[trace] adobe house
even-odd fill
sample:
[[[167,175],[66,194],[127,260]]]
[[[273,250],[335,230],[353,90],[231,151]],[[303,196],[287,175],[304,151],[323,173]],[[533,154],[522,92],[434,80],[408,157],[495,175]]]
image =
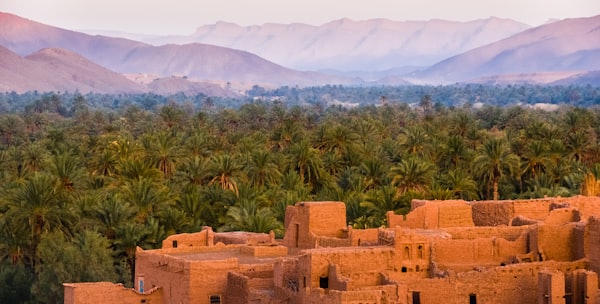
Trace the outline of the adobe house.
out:
[[[116,303],[161,303],[327,303],[378,303],[413,304],[430,303],[481,303],[600,304],[598,273],[600,269],[600,197],[571,197],[529,200],[465,202],[413,200],[411,212],[406,215],[387,214],[389,226],[375,229],[354,229],[346,225],[345,204],[341,202],[301,202],[286,209],[284,238],[278,241],[273,235],[242,232],[217,233],[207,226],[197,233],[173,235],[164,240],[162,249],[150,250],[137,249],[135,289],[127,289],[113,283],[65,283],[65,303]]]

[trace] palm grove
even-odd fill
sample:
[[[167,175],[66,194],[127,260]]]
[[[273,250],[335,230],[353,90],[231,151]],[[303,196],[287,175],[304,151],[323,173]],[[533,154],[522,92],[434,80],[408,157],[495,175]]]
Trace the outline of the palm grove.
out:
[[[597,194],[597,180],[600,176],[599,109],[564,106],[554,111],[542,111],[519,106],[449,107],[433,103],[427,95],[415,107],[399,102],[348,108],[320,105],[290,106],[280,102],[249,102],[237,108],[216,107],[206,100],[198,106],[191,102],[166,102],[146,107],[147,96],[132,102],[132,97],[115,96],[103,101],[115,105],[112,110],[96,109],[82,94],[11,96],[22,103],[17,109],[3,109],[0,119],[0,303],[35,302],[56,303],[62,300],[62,282],[112,281],[131,286],[136,247],[159,248],[163,239],[170,234],[197,231],[204,225],[223,231],[273,232],[282,237],[285,206],[308,200],[333,200],[346,202],[348,224],[358,228],[385,226],[385,212],[407,213],[413,198],[440,199],[504,199]]]

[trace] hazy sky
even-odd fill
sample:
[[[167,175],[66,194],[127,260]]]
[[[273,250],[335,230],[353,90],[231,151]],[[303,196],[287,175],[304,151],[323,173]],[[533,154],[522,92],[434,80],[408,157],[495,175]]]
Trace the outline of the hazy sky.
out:
[[[395,20],[416,20],[443,19],[459,21],[466,21],[494,16],[514,19],[532,25],[539,25],[552,18],[559,19],[600,15],[600,0],[215,0],[211,1],[201,0],[0,0],[0,11],[8,12],[40,22],[64,28],[75,30],[95,29],[102,30],[115,30],[136,33],[169,34],[191,34],[198,26],[223,21],[233,22],[242,25],[263,24],[267,22],[286,23],[299,22],[317,25],[345,17],[356,20],[362,20],[374,18],[385,18]]]

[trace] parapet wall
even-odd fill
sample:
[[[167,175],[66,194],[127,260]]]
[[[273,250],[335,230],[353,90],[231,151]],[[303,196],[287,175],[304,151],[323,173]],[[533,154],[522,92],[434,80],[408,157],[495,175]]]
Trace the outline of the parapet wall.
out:
[[[517,240],[520,237],[525,233],[527,233],[533,229],[535,229],[529,226],[492,226],[488,227],[468,227],[464,228],[460,227],[448,228],[441,229],[451,235],[453,239],[467,239],[490,238],[502,238],[511,241]]]
[[[442,278],[412,280],[405,282],[409,297],[406,303],[411,303],[410,298],[414,299],[416,292],[421,303],[440,303],[440,299],[444,299],[443,303],[454,304],[474,303],[470,299],[477,303],[511,304],[518,303],[543,303],[538,301],[538,273],[547,269],[554,269],[565,274],[570,274],[579,269],[586,269],[588,264],[583,261],[561,263],[557,262],[530,263],[517,264],[487,269],[464,272]]]
[[[143,293],[136,292],[134,289],[126,288],[121,284],[117,284],[108,282],[96,282],[92,283],[67,283],[63,284],[64,288],[64,304],[111,304],[115,303],[130,304],[148,303],[157,304],[163,303],[163,290],[160,288],[155,288]]]
[[[461,200],[437,201],[413,200],[411,212],[405,215],[397,215],[392,212],[387,213],[388,224],[390,228],[397,226],[410,228],[435,229],[456,227],[489,226],[506,226],[511,225],[511,220],[517,217],[521,218],[523,223],[546,221],[550,224],[560,224],[568,222],[575,222],[580,220],[586,220],[591,216],[600,216],[600,197],[575,196],[567,198],[549,198],[525,200],[499,201],[482,201],[468,202]]]
[[[469,227],[474,226],[472,215],[471,206],[464,201],[460,200],[440,201],[432,201],[412,200],[412,209],[410,213],[406,215],[397,215],[388,210],[387,217],[389,227],[393,228],[397,226],[415,229],[436,229],[450,227]]]

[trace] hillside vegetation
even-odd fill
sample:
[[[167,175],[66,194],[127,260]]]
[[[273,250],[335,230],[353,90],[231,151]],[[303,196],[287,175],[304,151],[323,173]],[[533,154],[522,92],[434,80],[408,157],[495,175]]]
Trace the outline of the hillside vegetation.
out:
[[[0,303],[31,301],[49,303],[62,302],[62,282],[110,280],[131,285],[136,246],[157,249],[168,234],[197,231],[206,225],[221,231],[239,230],[282,234],[285,207],[300,201],[333,200],[346,202],[348,224],[358,228],[385,226],[385,212],[407,213],[412,198],[484,200],[597,194],[600,175],[600,131],[597,89],[566,87],[541,90],[589,104],[587,108],[571,106],[566,99],[551,112],[523,106],[473,105],[487,100],[483,93],[475,100],[442,87],[422,87],[401,93],[390,88],[348,89],[337,87],[267,90],[257,87],[251,92],[258,100],[244,102],[177,95],[166,98],[158,95],[0,94]],[[492,88],[471,86],[470,92],[521,92],[521,96],[535,96],[537,87]],[[349,108],[327,102],[334,100],[354,100],[359,106]],[[448,104],[451,95],[459,101]],[[499,102],[505,98],[491,93]]]

